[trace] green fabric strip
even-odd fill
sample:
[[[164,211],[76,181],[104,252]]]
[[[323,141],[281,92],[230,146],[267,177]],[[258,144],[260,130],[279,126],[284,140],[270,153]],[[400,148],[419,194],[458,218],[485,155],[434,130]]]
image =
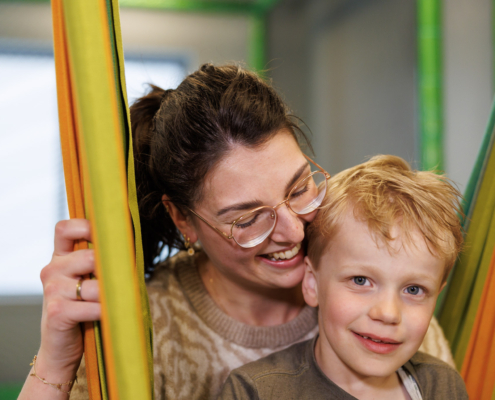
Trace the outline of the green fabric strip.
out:
[[[461,368],[468,345],[482,293],[484,284],[489,268],[495,244],[495,155],[493,151],[494,139],[495,107],[493,107],[484,140],[466,193],[465,210],[467,217],[463,226],[467,227],[465,239],[465,249],[460,256],[452,275],[443,307],[440,313],[439,320],[451,345],[457,366]]]
[[[494,130],[495,128],[495,100],[492,104],[491,114],[486,129],[482,144],[465,192],[462,206],[465,216],[461,221],[463,225],[464,232],[468,232],[478,196],[480,190],[491,153],[491,149],[493,149],[495,138]],[[447,294],[450,290],[451,283],[453,278],[456,274],[457,262],[452,271],[449,277],[446,287],[442,292],[437,300],[435,315],[439,318],[442,312]]]
[[[119,116],[119,121],[121,125],[122,142],[123,144],[124,154],[128,153],[130,125],[128,122],[128,109],[127,100],[125,95],[126,91],[125,86],[125,75],[123,81],[120,74],[124,74],[123,64],[124,65],[122,48],[118,50],[116,36],[121,37],[120,22],[117,31],[115,24],[115,20],[114,15],[116,10],[117,19],[119,22],[119,15],[118,0],[116,1],[117,5],[114,9],[113,0],[104,0],[106,3],[107,16],[110,38],[110,43],[112,55],[114,74],[115,93],[119,96],[118,108]]]
[[[94,327],[96,342],[97,354],[99,371],[102,400],[109,400],[108,394],[106,378],[106,374],[104,366],[104,358],[102,342],[101,335],[101,329],[99,320],[94,322]]]
[[[78,118],[89,189],[91,217],[97,262],[99,269],[99,280],[104,306],[102,326],[104,332],[109,332],[110,337],[104,342],[106,366],[114,364],[115,370],[106,372],[109,388],[115,383],[116,396],[120,399],[151,399],[150,374],[146,341],[148,335],[145,331],[141,305],[141,294],[135,278],[135,255],[133,245],[133,234],[128,205],[125,144],[123,139],[129,134],[121,131],[126,127],[117,107],[127,108],[119,104],[120,97],[116,89],[116,80],[120,80],[107,63],[112,56],[110,27],[103,12],[101,0],[64,0],[64,10],[68,37],[71,71],[73,78]]]
[[[469,227],[469,222],[472,217],[472,214],[479,190],[482,181],[495,139],[494,131],[495,125],[495,99],[492,104],[491,113],[485,132],[481,147],[479,152],[472,172],[464,195],[463,209],[466,216],[463,226],[466,231]]]

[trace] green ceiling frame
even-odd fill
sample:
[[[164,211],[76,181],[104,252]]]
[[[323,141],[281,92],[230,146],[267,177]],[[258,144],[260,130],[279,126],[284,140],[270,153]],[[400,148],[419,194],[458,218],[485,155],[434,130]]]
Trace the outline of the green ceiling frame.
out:
[[[216,13],[228,14],[247,15],[249,19],[248,58],[248,64],[254,70],[261,73],[266,69],[266,64],[267,48],[266,44],[267,34],[267,15],[280,0],[120,0],[119,2],[121,7],[162,10],[166,11],[181,12]],[[0,0],[0,3],[49,3],[49,0]]]

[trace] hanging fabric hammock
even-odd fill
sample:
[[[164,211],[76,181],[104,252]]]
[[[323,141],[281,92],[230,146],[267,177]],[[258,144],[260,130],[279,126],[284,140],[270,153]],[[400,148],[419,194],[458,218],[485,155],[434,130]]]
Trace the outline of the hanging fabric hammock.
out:
[[[444,301],[440,309],[439,320],[450,343],[455,361],[466,383],[470,399],[495,399],[495,151],[493,151],[495,142],[495,101],[483,142],[465,194],[464,210],[466,215],[463,224],[465,232],[465,248],[457,262],[448,284]]]
[[[102,316],[101,323],[86,323],[84,328],[85,354],[89,392],[91,400],[108,399],[149,399],[153,398],[152,330],[144,277],[143,255],[134,176],[134,166],[124,74],[124,67],[118,5],[117,0],[52,0],[55,57],[60,130],[70,218],[89,218],[95,252],[96,271],[99,281]],[[88,243],[76,243],[75,249],[87,248]]]

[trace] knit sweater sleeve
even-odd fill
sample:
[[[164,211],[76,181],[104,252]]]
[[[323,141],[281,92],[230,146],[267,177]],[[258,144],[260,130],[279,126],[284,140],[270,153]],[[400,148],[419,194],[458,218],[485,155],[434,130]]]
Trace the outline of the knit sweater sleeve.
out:
[[[70,400],[89,400],[89,395],[87,385],[86,373],[85,362],[84,357],[83,357],[79,368],[77,372],[77,380],[74,384],[70,394]]]
[[[427,332],[419,350],[424,353],[428,354],[439,359],[443,361],[455,369],[455,365],[449,344],[447,340],[441,327],[434,316],[431,321]]]

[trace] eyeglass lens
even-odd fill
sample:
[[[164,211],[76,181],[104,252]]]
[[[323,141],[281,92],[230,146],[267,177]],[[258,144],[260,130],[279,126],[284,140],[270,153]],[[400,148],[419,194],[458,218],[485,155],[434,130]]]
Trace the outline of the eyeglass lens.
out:
[[[289,197],[289,204],[291,209],[297,214],[304,215],[316,210],[321,204],[326,191],[326,176],[321,172],[317,172],[297,184],[292,190]]]
[[[237,243],[241,246],[247,248],[253,247],[264,241],[271,233],[276,223],[277,217],[275,211],[270,207],[263,207],[242,216],[232,228],[232,234]],[[310,213],[318,208],[321,204],[326,191],[326,178],[323,172],[317,172],[301,181],[291,190],[288,200],[288,204],[294,213],[301,215]]]
[[[271,207],[264,207],[260,209],[244,215],[234,226],[232,230],[232,233],[237,243],[242,246],[248,248],[256,246],[266,239],[266,238],[272,231],[277,219],[276,213]]]

